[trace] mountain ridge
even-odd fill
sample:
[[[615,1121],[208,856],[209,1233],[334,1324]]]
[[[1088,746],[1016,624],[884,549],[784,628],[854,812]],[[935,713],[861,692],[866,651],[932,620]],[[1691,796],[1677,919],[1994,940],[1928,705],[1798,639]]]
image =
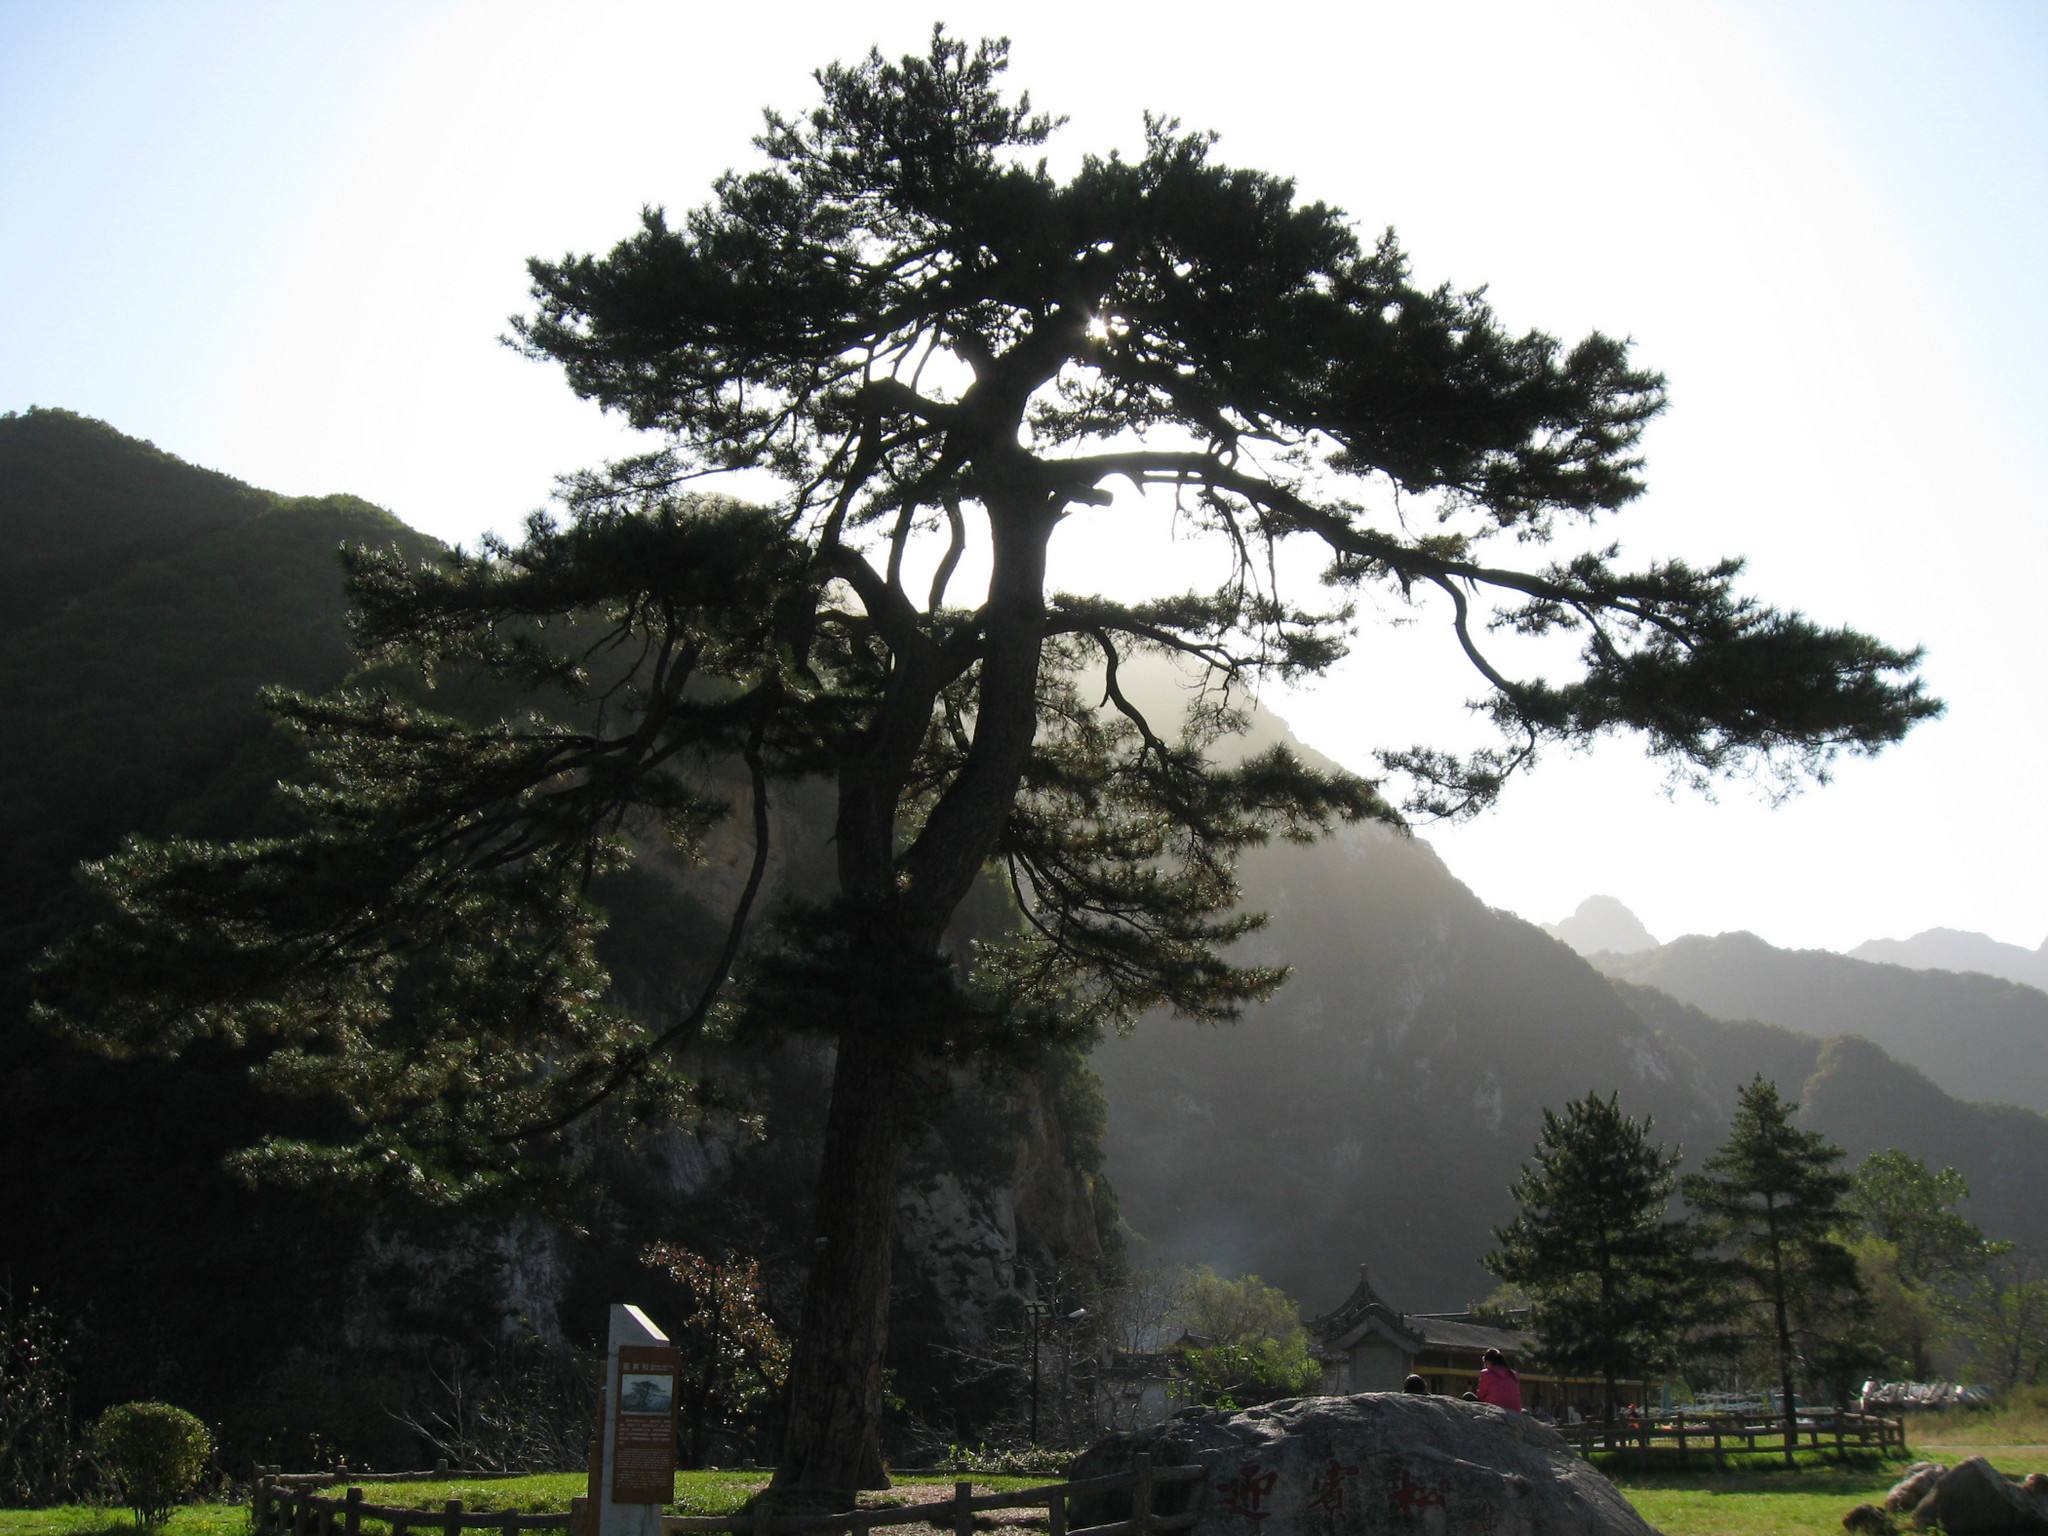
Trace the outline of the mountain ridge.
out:
[[[1785,950],[1743,930],[1711,937],[1685,936],[1653,950],[1631,955],[1601,954],[1595,962],[1606,975],[1650,985],[1723,1018],[1762,1020],[1816,1036],[1859,1034],[1915,1068],[1958,1099],[2048,1111],[2048,992],[1981,974],[1918,970],[1816,950]]]
[[[2048,991],[2048,938],[2036,951],[1998,941],[1985,934],[1937,926],[1901,940],[1881,939],[1868,941],[1847,952],[1851,958],[1894,964],[1913,969],[1979,973]]]
[[[1656,948],[1660,943],[1632,911],[1615,897],[1597,894],[1586,898],[1572,914],[1558,922],[1538,925],[1550,936],[1565,943],[1582,955],[1604,952],[1629,953]]]

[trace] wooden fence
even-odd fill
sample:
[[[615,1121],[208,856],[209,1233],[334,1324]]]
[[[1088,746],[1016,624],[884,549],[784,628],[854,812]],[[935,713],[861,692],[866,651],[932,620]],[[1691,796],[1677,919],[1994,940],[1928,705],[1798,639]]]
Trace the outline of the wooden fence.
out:
[[[969,1481],[955,1481],[952,1498],[921,1504],[824,1513],[777,1514],[771,1498],[757,1501],[752,1509],[723,1515],[667,1516],[661,1522],[664,1536],[704,1536],[714,1532],[739,1536],[803,1536],[831,1532],[864,1533],[891,1526],[929,1525],[957,1536],[969,1536],[1000,1523],[1043,1525],[1049,1536],[1146,1536],[1185,1530],[1195,1522],[1193,1512],[1161,1515],[1154,1508],[1159,1488],[1197,1481],[1206,1474],[1202,1466],[1153,1467],[1148,1456],[1138,1455],[1130,1472],[976,1496]],[[394,1536],[457,1536],[466,1531],[573,1531],[578,1511],[530,1513],[465,1509],[462,1500],[447,1500],[439,1509],[377,1505],[366,1501],[362,1485],[374,1482],[464,1480],[519,1474],[450,1472],[444,1462],[435,1473],[362,1474],[283,1474],[273,1467],[259,1467],[251,1509],[252,1533],[261,1536],[361,1536],[364,1520],[384,1522]],[[1071,1499],[1129,1493],[1133,1510],[1127,1519],[1073,1529],[1067,1524]],[[1044,1515],[999,1522],[988,1517],[992,1511],[1045,1510]],[[324,1491],[346,1481],[351,1484],[339,1498]]]
[[[1785,1452],[1787,1432],[1783,1421],[1711,1416],[1693,1416],[1668,1419],[1552,1426],[1584,1456],[1596,1451],[1618,1451],[1685,1454],[1706,1453],[1720,1460],[1731,1450]],[[1835,1414],[1802,1416],[1792,1434],[1793,1445],[1832,1450],[1843,1460],[1850,1450],[1906,1451],[1904,1421],[1843,1411]]]
[[[394,1536],[415,1532],[459,1536],[463,1531],[490,1530],[507,1533],[571,1529],[571,1512],[470,1511],[461,1500],[446,1500],[439,1509],[379,1505],[366,1502],[363,1484],[409,1482],[507,1480],[529,1473],[453,1470],[444,1459],[431,1472],[357,1473],[283,1473],[277,1466],[258,1466],[251,1501],[251,1536],[359,1536],[364,1520],[385,1521]],[[344,1483],[350,1484],[339,1498],[322,1492]]]

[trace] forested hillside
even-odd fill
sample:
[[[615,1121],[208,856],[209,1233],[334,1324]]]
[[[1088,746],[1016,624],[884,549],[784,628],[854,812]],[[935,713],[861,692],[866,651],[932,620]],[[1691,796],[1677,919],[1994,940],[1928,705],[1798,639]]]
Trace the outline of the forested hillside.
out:
[[[217,1171],[222,1155],[278,1120],[242,1081],[241,1064],[218,1049],[179,1064],[106,1062],[29,1031],[24,1021],[30,962],[78,920],[84,904],[72,867],[112,851],[124,835],[263,829],[270,785],[292,760],[254,707],[262,683],[333,684],[348,666],[336,546],[345,540],[427,545],[391,517],[351,497],[290,501],[191,466],[85,418],[42,409],[0,419],[0,590],[7,592],[0,671],[0,821],[10,854],[0,919],[0,1262],[17,1287],[36,1286],[76,1331],[83,1393],[161,1394],[186,1381],[210,1401],[231,1389],[227,1373],[264,1374],[237,1342],[338,1327],[341,1266],[310,1265],[254,1286],[281,1254],[333,1251],[335,1223],[357,1223],[365,1213],[345,1198],[313,1202],[241,1188]]]
[[[255,706],[262,684],[326,688],[349,674],[337,545],[394,542],[418,557],[434,547],[385,513],[350,497],[288,500],[189,465],[84,417],[40,410],[0,419],[0,589],[10,594],[0,718],[0,805],[11,853],[0,932],[0,1277],[57,1314],[70,1338],[82,1409],[120,1398],[174,1396],[222,1426],[233,1454],[304,1457],[313,1428],[354,1455],[416,1460],[422,1451],[392,1414],[433,1391],[455,1348],[486,1359],[512,1325],[544,1343],[588,1341],[618,1298],[673,1304],[638,1259],[654,1239],[762,1259],[772,1308],[787,1313],[800,1273],[828,1058],[813,1044],[707,1047],[695,1064],[727,1106],[698,1124],[626,1141],[600,1117],[550,1182],[456,1214],[329,1187],[250,1190],[222,1171],[222,1158],[267,1131],[339,1129],[334,1105],[283,1102],[252,1091],[245,1071],[261,1052],[208,1047],[177,1062],[104,1060],[27,1026],[30,964],[87,910],[74,865],[112,851],[125,834],[247,836],[279,825],[270,787],[296,760]],[[1097,1177],[1100,1100],[1072,1052],[1054,1052],[1015,1079],[940,1078],[923,1085],[923,1130],[905,1175],[897,1355],[904,1411],[969,1437],[999,1402],[959,1391],[947,1352],[1017,1310],[1031,1273],[1102,1263],[1113,1208]],[[659,1008],[699,957],[677,933],[711,935],[701,884],[726,877],[714,866],[691,876],[655,858],[600,892],[612,919],[604,951],[624,998]],[[457,678],[443,680],[446,707],[504,705]],[[770,885],[802,889],[808,872],[779,859]],[[816,816],[795,796],[779,816]]]

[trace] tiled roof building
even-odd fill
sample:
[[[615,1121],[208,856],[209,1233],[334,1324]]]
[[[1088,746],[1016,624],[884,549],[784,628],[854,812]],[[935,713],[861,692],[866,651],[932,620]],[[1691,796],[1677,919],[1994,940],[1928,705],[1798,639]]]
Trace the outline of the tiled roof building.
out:
[[[1400,1390],[1410,1373],[1422,1376],[1432,1393],[1459,1396],[1475,1387],[1486,1349],[1497,1347],[1520,1372],[1525,1408],[1557,1417],[1599,1415],[1601,1384],[1595,1380],[1559,1377],[1527,1368],[1536,1338],[1526,1329],[1482,1320],[1472,1313],[1403,1313],[1388,1305],[1374,1290],[1363,1265],[1355,1289],[1339,1307],[1307,1323],[1323,1373],[1321,1391],[1332,1395]],[[1633,1382],[1619,1386],[1624,1398],[1639,1401],[1659,1396],[1652,1383]]]

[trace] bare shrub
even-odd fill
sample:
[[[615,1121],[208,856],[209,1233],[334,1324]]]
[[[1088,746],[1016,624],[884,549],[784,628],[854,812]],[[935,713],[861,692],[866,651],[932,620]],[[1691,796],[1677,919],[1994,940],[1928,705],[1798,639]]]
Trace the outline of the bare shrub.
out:
[[[464,1470],[539,1472],[574,1470],[584,1467],[594,1432],[600,1363],[567,1349],[552,1348],[528,1334],[479,1350],[456,1345],[428,1362],[433,1388],[429,1400],[393,1416],[421,1438],[435,1455]]]
[[[72,1381],[64,1359],[67,1345],[54,1312],[36,1302],[33,1290],[25,1301],[17,1300],[10,1280],[0,1277],[0,1505],[15,1506],[62,1502],[79,1494],[86,1471],[82,1434],[72,1415]]]

